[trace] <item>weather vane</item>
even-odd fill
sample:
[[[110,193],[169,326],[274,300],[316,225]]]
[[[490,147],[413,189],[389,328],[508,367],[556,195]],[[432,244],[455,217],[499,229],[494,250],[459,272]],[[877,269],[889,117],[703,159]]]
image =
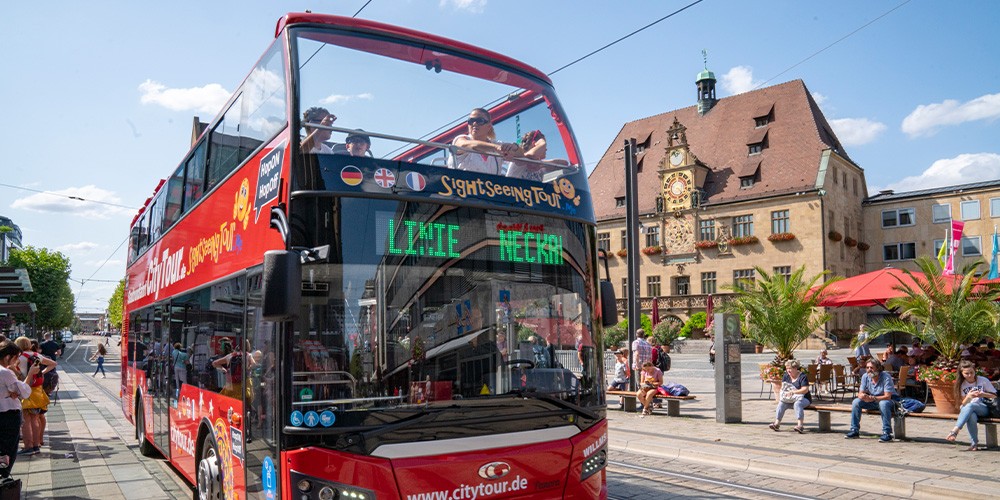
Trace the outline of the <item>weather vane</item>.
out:
[[[707,69],[707,49],[702,49],[701,54],[702,52],[704,64],[705,65],[705,69]]]

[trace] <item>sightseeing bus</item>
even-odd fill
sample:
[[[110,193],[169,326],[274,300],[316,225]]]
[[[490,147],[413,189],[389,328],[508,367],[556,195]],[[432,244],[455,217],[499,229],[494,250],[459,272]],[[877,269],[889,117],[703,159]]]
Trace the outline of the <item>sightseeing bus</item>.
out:
[[[196,489],[197,498],[438,499],[527,498],[604,498],[607,430],[603,389],[602,328],[617,321],[611,284],[598,280],[594,217],[585,169],[568,120],[546,75],[509,57],[434,35],[369,21],[309,13],[292,13],[278,20],[274,41],[216,117],[206,125],[174,172],[157,186],[131,224],[123,333],[122,406],[144,454],[161,453]],[[462,147],[456,139],[471,132],[470,109],[488,115],[503,156]],[[463,154],[497,165],[493,171],[479,172],[463,167]],[[526,156],[526,139],[546,138],[542,155]]]

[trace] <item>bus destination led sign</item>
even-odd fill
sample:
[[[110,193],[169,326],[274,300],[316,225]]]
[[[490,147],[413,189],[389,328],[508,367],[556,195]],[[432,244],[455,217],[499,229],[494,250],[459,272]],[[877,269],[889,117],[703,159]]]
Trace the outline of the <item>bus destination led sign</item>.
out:
[[[463,232],[462,225],[445,223],[389,219],[387,226],[388,253],[392,255],[422,256],[444,258],[458,258],[463,257],[459,249],[466,248],[467,244],[460,244]],[[544,265],[563,265],[563,241],[561,235],[543,232],[544,226],[534,226],[518,224],[510,226],[500,225],[496,228],[499,242],[499,260],[503,262],[524,263],[534,263]]]

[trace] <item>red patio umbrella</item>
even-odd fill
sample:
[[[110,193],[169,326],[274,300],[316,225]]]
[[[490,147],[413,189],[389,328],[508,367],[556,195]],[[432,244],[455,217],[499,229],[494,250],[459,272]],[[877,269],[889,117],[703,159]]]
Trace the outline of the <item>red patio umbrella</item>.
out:
[[[655,296],[652,300],[651,309],[651,323],[654,328],[660,321],[659,315],[658,300]]]
[[[712,333],[713,321],[713,315],[714,305],[713,294],[708,294],[706,301],[706,325],[704,331],[710,334]]]
[[[916,273],[911,276],[899,269],[888,267],[879,270],[847,278],[829,285],[823,292],[825,298],[817,305],[825,307],[849,307],[856,306],[865,307],[877,305],[884,307],[888,300],[906,295],[896,288],[906,285],[915,288],[926,279],[922,274]],[[962,280],[962,276],[943,276],[946,287],[950,288]]]

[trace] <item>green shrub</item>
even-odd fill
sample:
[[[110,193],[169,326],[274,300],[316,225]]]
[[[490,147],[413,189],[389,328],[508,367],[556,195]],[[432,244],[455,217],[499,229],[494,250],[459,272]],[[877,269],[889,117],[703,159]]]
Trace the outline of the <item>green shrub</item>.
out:
[[[697,312],[691,316],[687,322],[680,328],[679,336],[686,337],[690,337],[693,330],[698,329],[704,329],[706,325],[706,321],[707,317],[705,312]]]
[[[668,345],[680,336],[681,329],[676,322],[670,321],[662,321],[653,328],[652,338],[662,345]]]
[[[614,349],[623,344],[621,343],[627,340],[629,331],[628,319],[625,319],[616,325],[605,329],[605,348],[609,348]],[[641,314],[640,320],[644,331],[648,337],[653,333],[651,318],[645,314]]]

